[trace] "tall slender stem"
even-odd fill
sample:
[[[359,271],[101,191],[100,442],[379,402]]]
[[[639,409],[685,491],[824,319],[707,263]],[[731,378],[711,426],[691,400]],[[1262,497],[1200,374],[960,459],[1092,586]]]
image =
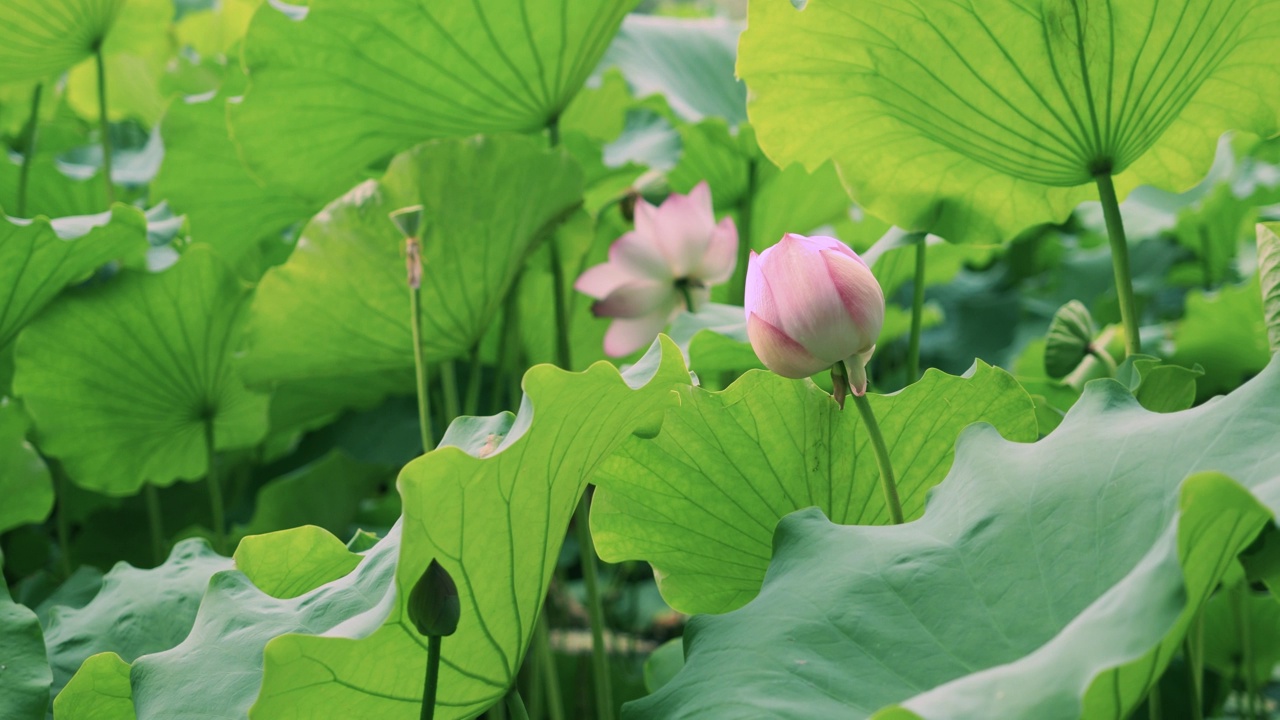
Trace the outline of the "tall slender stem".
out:
[[[529,720],[529,715],[518,689],[514,684],[506,696],[506,704],[511,720]]]
[[[731,282],[729,299],[731,303],[740,305],[744,304],[747,270],[751,249],[752,216],[754,195],[756,188],[756,171],[757,161],[753,159],[748,162],[747,171],[747,186],[738,207],[737,229],[738,235],[738,248],[736,264]]]
[[[115,194],[112,176],[112,147],[109,130],[105,61],[100,40],[95,47],[97,74],[97,85],[99,104],[100,140],[103,152],[103,164],[102,169],[106,190],[106,197],[109,205],[115,202]]]
[[[691,290],[687,285],[681,284],[679,287],[686,305],[686,309],[688,313],[692,314],[696,312],[696,309]]]
[[[1132,283],[1127,242],[1119,204],[1111,175],[1107,173],[1098,173],[1095,178],[1106,223],[1111,248],[1114,273],[1121,315],[1125,333],[1126,355],[1141,353],[1139,321]]]
[[[456,366],[453,360],[448,360],[440,364],[441,383],[444,402],[445,419],[444,426],[446,429],[461,413],[461,406],[456,371]]]
[[[407,281],[410,299],[410,320],[416,376],[416,383],[421,441],[424,453],[431,451],[435,446],[430,407],[428,366],[425,359],[422,339],[420,286],[421,282],[421,260],[420,241],[415,237],[406,237],[406,260],[408,277]]]
[[[1188,670],[1192,697],[1191,720],[1203,720],[1203,663],[1202,658],[1203,608],[1194,618],[1183,643],[1183,652],[1186,665]]]
[[[428,655],[424,681],[424,690],[420,716],[420,720],[433,720],[438,690],[439,672],[442,640],[442,636],[428,636]]]
[[[144,495],[148,518],[152,556],[153,562],[158,566],[164,562],[164,537],[162,509],[156,487],[150,483],[146,483],[144,487]]]
[[[208,489],[210,504],[212,528],[214,535],[214,549],[221,554],[226,554],[226,536],[225,513],[219,474],[218,459],[216,451],[214,429],[214,423],[212,419],[207,419],[205,423],[206,446],[208,458],[208,467],[206,475],[206,482]]]
[[[589,526],[588,496],[584,493],[575,512],[575,526],[582,563],[583,576],[587,597],[587,607],[590,620],[593,652],[592,664],[598,720],[612,720],[614,711],[609,660],[603,634],[604,627],[603,606],[600,592],[595,550]]]
[[[534,642],[535,657],[540,667],[540,678],[544,685],[546,705],[550,720],[565,720],[563,701],[561,693],[559,672],[555,657],[550,645],[548,623],[545,612],[540,614],[538,622],[535,627]]]
[[[470,370],[468,376],[466,393],[463,405],[463,414],[474,417],[478,411],[481,380],[483,375],[481,364],[479,342],[470,350],[469,361]]]
[[[502,334],[499,339],[498,358],[498,368],[505,387],[499,387],[499,392],[495,392],[495,411],[503,408],[501,397],[505,394],[507,402],[506,408],[517,409],[521,400],[520,363],[519,359],[521,342],[518,323],[518,306],[520,279],[512,285],[504,302]]]
[[[1240,673],[1246,696],[1241,704],[1243,710],[1242,715],[1250,720],[1257,718],[1255,699],[1257,692],[1253,675],[1253,657],[1251,631],[1247,603],[1247,585],[1242,582],[1231,590],[1237,629],[1241,648],[1240,661]]]
[[[554,237],[549,240],[550,250],[550,264],[553,277],[554,309],[557,326],[556,340],[557,364],[564,369],[572,371],[570,337],[570,328],[567,304],[565,299],[566,279],[559,246]]]
[[[911,324],[909,340],[907,378],[908,384],[915,382],[920,377],[919,361],[920,345],[922,328],[926,267],[927,234],[922,233],[917,236]]]
[[[38,83],[34,88],[31,101],[32,107],[26,127],[27,140],[20,172],[16,203],[16,213],[18,217],[26,218],[28,187],[31,167],[34,161],[37,145],[39,121],[39,112],[43,89],[43,83]]]
[[[883,493],[893,524],[900,524],[905,522],[888,450],[869,402],[865,395],[854,395],[854,400],[863,421],[864,426],[870,438],[878,466]]]
[[[1158,679],[1156,683],[1149,692],[1147,700],[1148,708],[1148,720],[1162,720],[1162,699],[1160,693],[1160,687]]]
[[[60,552],[59,562],[65,579],[71,575],[73,566],[71,554],[69,524],[66,508],[66,496],[67,479],[64,471],[59,463],[50,461],[49,465],[55,486],[57,504],[55,514],[56,531],[58,538]]]

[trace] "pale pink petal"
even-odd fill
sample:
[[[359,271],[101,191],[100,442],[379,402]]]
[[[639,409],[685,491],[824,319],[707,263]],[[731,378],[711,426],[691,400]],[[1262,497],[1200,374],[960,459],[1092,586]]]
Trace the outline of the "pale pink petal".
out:
[[[693,271],[694,275],[710,286],[726,282],[733,274],[736,267],[739,242],[736,226],[732,218],[726,217],[715,227],[705,254]]]
[[[687,277],[700,263],[706,252],[716,225],[709,190],[704,181],[694,188],[689,195],[671,194],[657,209],[646,203],[637,203],[635,219],[637,232],[656,244],[668,262],[670,270],[675,277]]]
[[[620,357],[628,355],[649,345],[666,326],[672,313],[671,309],[663,307],[641,317],[616,319],[610,325],[604,339],[604,350],[610,357]]]
[[[592,311],[598,317],[637,318],[669,305],[674,301],[675,289],[672,285],[647,281],[627,283],[615,289],[605,298],[593,304]]]
[[[807,237],[794,234],[788,234],[800,241],[807,247],[814,250],[834,250],[841,254],[856,260],[865,266],[866,264],[861,257],[845,244],[837,239],[827,236],[813,236]]]
[[[762,306],[766,303],[769,290],[762,273],[763,256],[751,251],[749,255],[746,282],[744,293],[744,316],[749,318],[752,313],[760,314],[765,321],[776,325],[776,318],[771,315],[762,314]],[[772,307],[771,301],[767,303]]]
[[[883,325],[885,313],[885,301],[881,286],[866,265],[857,258],[850,259],[847,255],[831,250],[824,250],[819,253],[826,263],[831,279],[839,294],[848,315],[864,341],[858,352],[875,343]]]
[[[577,291],[601,300],[614,290],[627,283],[647,279],[628,268],[612,262],[594,266],[586,270],[578,278],[574,286]]]
[[[670,264],[665,256],[661,247],[648,236],[638,231],[627,233],[614,242],[609,251],[609,261],[637,277],[668,281],[675,277],[671,271]]]
[[[757,355],[769,370],[779,375],[790,378],[805,378],[829,368],[834,364],[815,357],[802,346],[781,330],[753,313],[747,317],[747,331],[750,342]]]
[[[762,273],[769,290],[767,301],[762,303],[758,310],[761,317],[771,322],[815,356],[833,364],[861,349],[862,337],[849,337],[857,329],[849,318],[823,258],[813,245],[799,241],[798,236],[787,235],[775,247],[762,264]]]

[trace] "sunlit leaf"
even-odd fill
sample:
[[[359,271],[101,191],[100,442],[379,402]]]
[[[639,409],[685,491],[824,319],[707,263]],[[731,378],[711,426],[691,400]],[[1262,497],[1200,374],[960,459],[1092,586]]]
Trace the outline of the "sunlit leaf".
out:
[[[834,159],[856,202],[904,229],[930,231],[955,242],[1008,240],[1029,225],[1062,220],[1079,202],[1097,196],[1089,186],[1097,173],[1115,173],[1121,194],[1143,182],[1178,191],[1196,183],[1209,167],[1219,136],[1232,128],[1267,137],[1276,131],[1280,66],[1269,49],[1280,39],[1280,2],[1255,0],[1224,5],[1208,0],[1142,0],[1125,4],[1008,0],[973,5],[930,0],[914,4],[811,0],[799,11],[783,0],[766,0],[750,4],[749,28],[743,37],[738,69],[751,91],[749,115],[767,154],[781,165],[798,160],[810,168]]]
[[[1174,351],[1169,361],[1187,367],[1202,366],[1205,375],[1198,382],[1197,396],[1202,399],[1230,391],[1266,366],[1271,356],[1267,341],[1259,282],[1256,275],[1250,282],[1237,286],[1225,286],[1213,292],[1192,291],[1187,297],[1185,316],[1174,331]]]
[[[1257,229],[1258,269],[1263,299],[1264,320],[1267,330],[1269,348],[1272,353],[1280,352],[1280,238],[1277,234],[1280,223],[1260,224]]]
[[[233,372],[230,357],[240,341],[240,317],[251,293],[206,246],[194,246],[172,267],[158,274],[129,270],[91,290],[62,298],[24,331],[18,343],[14,387],[35,422],[42,450],[60,460],[72,480],[83,487],[114,495],[132,495],[146,482],[167,486],[176,480],[202,478],[207,468],[206,425],[212,422],[217,448],[247,447],[260,440],[266,429],[267,399],[247,391]]]
[[[756,595],[772,555],[772,537],[779,520],[793,511],[814,505],[840,524],[886,524],[890,521],[868,435],[856,412],[842,412],[828,394],[808,381],[791,381],[767,372],[752,372],[718,394],[695,388],[683,389],[681,405],[668,411],[659,434],[652,439],[632,438],[600,469],[591,520],[598,551],[606,561],[645,560],[652,564],[664,597],[673,608],[686,613],[724,612],[740,607]],[[1008,439],[1029,442],[1038,437],[1031,399],[1007,373],[980,363],[969,378],[958,378],[931,370],[918,382],[891,396],[871,395],[871,403],[889,445],[904,513],[910,519],[921,515],[927,493],[948,473],[958,433],[975,422],[988,422]]]
[[[29,422],[21,406],[6,398],[0,398],[0,498],[5,498],[0,508],[0,534],[24,524],[44,521],[53,506],[54,495],[51,477],[45,462],[26,439]]]
[[[95,46],[110,32],[127,0],[12,0],[0,6],[0,75],[6,83],[47,79],[69,69],[92,54]]]
[[[90,656],[54,700],[54,715],[57,720],[136,720],[130,683],[130,666],[112,651]]]
[[[255,586],[273,598],[290,599],[311,591],[346,575],[360,563],[360,556],[352,552],[337,538],[323,529],[312,524],[267,534],[247,537],[240,542],[235,553],[236,568],[248,576]]]
[[[631,718],[697,717],[704,711],[733,717],[766,706],[773,717],[924,718],[1127,718],[1177,650],[1193,617],[1233,560],[1273,518],[1271,507],[1280,505],[1280,446],[1273,441],[1280,418],[1280,362],[1263,374],[1224,399],[1185,412],[1157,415],[1142,409],[1123,386],[1111,381],[1093,382],[1056,432],[1032,445],[1009,443],[989,427],[973,427],[960,438],[951,472],[931,495],[923,518],[900,527],[840,527],[812,508],[783,519],[774,541],[774,559],[759,597],[736,613],[694,619],[686,635],[686,668],[658,693],[632,706]]]

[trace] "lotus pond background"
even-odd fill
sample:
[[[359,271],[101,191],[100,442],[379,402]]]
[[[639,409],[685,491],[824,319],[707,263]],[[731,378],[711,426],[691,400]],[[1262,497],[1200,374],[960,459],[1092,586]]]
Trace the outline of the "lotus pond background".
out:
[[[314,0],[309,6],[254,0],[0,0],[0,698],[0,719],[420,718],[427,649],[408,612],[410,590],[435,559],[457,583],[461,622],[443,644],[436,718],[1006,718],[1263,718],[1277,713],[1280,615],[1275,514],[1280,496],[1280,160],[1280,0],[992,0],[985,2],[518,0]],[[892,526],[866,427],[832,401],[829,376],[790,381],[764,370],[746,337],[742,303],[747,257],[790,232],[838,237],[865,258],[889,300],[869,388],[909,522]],[[633,228],[635,204],[688,193],[704,181],[741,241],[736,274],[631,357],[605,357],[607,326],[572,282]],[[412,322],[405,235],[389,215],[420,204],[421,318]]]

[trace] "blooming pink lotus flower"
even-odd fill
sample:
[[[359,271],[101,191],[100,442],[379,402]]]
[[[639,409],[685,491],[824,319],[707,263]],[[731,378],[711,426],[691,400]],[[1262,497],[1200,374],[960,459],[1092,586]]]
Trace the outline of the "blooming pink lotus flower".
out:
[[[873,352],[885,318],[885,301],[881,287],[864,261],[846,245],[831,237],[786,234],[781,241],[758,255],[751,253],[744,300],[748,337],[759,358],[771,371],[788,378],[805,378],[843,363],[832,377],[847,376],[851,392],[863,396],[867,383],[865,367]],[[837,399],[843,405],[844,391],[837,387]]]
[[[716,224],[709,187],[702,181],[688,195],[672,194],[658,208],[640,199],[635,207],[635,230],[622,236],[610,248],[608,262],[589,268],[577,279],[576,290],[598,299],[591,309],[596,316],[615,318],[604,337],[604,349],[609,356],[626,356],[650,343],[681,310],[693,311],[709,299],[710,287],[730,279],[735,267],[738,244],[737,229],[730,217]]]

